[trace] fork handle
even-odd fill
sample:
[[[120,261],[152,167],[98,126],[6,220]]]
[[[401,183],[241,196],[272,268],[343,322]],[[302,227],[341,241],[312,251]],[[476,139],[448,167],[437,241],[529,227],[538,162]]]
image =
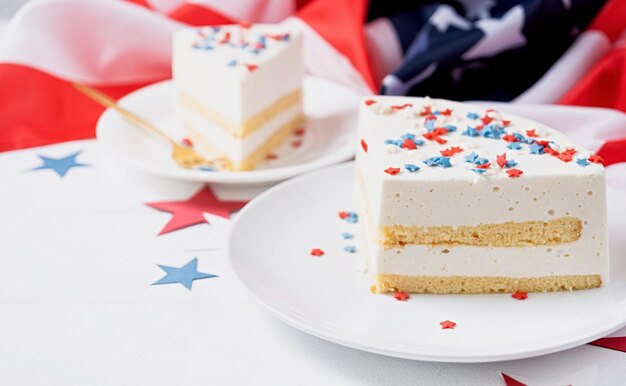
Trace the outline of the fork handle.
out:
[[[118,105],[117,102],[105,94],[88,86],[77,84],[73,84],[73,87],[96,102],[108,108],[114,109],[128,121],[136,125],[148,130],[157,135],[171,144],[177,144],[174,140],[148,121],[126,109]]]

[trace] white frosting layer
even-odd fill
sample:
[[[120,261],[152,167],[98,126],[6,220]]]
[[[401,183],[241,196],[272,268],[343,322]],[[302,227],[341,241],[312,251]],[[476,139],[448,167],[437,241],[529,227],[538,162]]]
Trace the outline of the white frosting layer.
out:
[[[173,46],[173,75],[176,93],[186,93],[231,121],[238,124],[269,106],[277,99],[300,88],[304,73],[300,31],[288,30],[278,25],[258,24],[246,29],[237,25],[220,26],[218,30],[211,27],[183,29],[175,34]],[[256,51],[249,48],[255,46],[263,37],[265,48]],[[227,42],[221,44],[227,33],[229,37]],[[286,34],[288,38],[273,38]],[[248,65],[253,65],[254,69],[249,69]]]
[[[577,159],[588,159],[591,154],[560,133],[541,124],[522,118],[448,101],[398,97],[374,97],[370,105],[362,104],[358,133],[367,145],[367,153],[359,146],[356,159],[357,171],[364,180],[359,194],[364,197],[361,212],[369,226],[371,239],[377,240],[379,227],[395,225],[418,226],[498,224],[506,222],[545,221],[571,215],[583,221],[582,236],[577,242],[549,247],[516,248],[448,247],[449,253],[441,254],[443,247],[433,249],[423,246],[408,246],[400,250],[382,250],[374,242],[370,248],[373,256],[371,268],[376,272],[403,274],[481,275],[532,276],[559,274],[601,274],[606,282],[608,275],[608,251],[604,167],[592,162],[585,166],[578,164]],[[482,129],[476,137],[461,134],[468,128],[482,124],[481,120],[468,118],[468,112],[495,119],[491,123],[503,128],[500,136],[517,133],[529,140],[551,141],[550,146],[560,152],[572,147],[576,152],[569,163],[549,154],[531,154],[530,144],[523,143],[520,150],[509,150],[506,140],[482,137]],[[451,116],[438,115],[432,127],[437,128],[453,125],[457,130],[439,136],[448,143],[441,144],[423,137],[427,131],[424,114],[426,105],[434,112],[452,109]],[[461,147],[462,151],[448,157],[451,167],[429,166],[423,162],[452,147]],[[425,140],[413,150],[385,143],[388,139],[397,140],[406,134],[415,135],[415,140]],[[483,175],[472,171],[477,165],[464,160],[473,151],[491,164]],[[504,153],[508,159],[517,162],[517,166],[500,168],[495,157]],[[505,170],[518,169],[524,173],[517,178],[510,178]],[[406,171],[405,164],[417,165],[421,170],[414,172]],[[400,173],[393,175],[384,172],[389,167],[400,168]],[[528,137],[526,130],[536,131],[537,138]],[[394,110],[389,107],[408,104],[412,106]]]
[[[298,104],[282,112],[274,118],[254,131],[244,138],[235,138],[224,130],[208,121],[201,115],[193,111],[186,109],[178,112],[181,116],[181,120],[189,122],[195,130],[220,151],[222,155],[227,156],[234,164],[235,168],[239,167],[240,163],[253,153],[269,139],[275,132],[286,124],[302,114],[302,106]]]

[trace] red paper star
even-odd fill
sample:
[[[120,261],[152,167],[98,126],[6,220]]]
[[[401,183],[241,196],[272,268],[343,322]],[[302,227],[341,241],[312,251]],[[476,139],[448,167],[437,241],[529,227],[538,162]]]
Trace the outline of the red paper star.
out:
[[[205,186],[198,191],[191,198],[181,201],[155,202],[145,204],[158,210],[171,213],[172,217],[160,232],[159,235],[161,235],[195,225],[204,223],[208,223],[202,213],[208,213],[228,219],[232,212],[238,211],[248,202],[242,201],[220,201],[209,188]]]
[[[439,323],[441,325],[442,329],[454,329],[456,325],[456,323],[452,321],[448,320],[446,320]]]
[[[496,161],[500,168],[505,168],[503,167],[507,164],[506,153],[502,153],[504,154],[498,155],[496,157]]]
[[[510,179],[511,178],[517,178],[523,174],[523,171],[518,169],[508,169],[506,171]]]
[[[372,105],[372,104],[376,103],[376,101],[372,99],[367,99],[369,100],[365,100],[365,104],[368,106]]]
[[[501,373],[501,375],[506,385],[507,386],[527,386],[527,385],[505,374],[506,373]]]
[[[397,291],[395,292],[394,293],[394,298],[399,301],[405,301],[409,299],[410,297],[410,295],[402,291]]]
[[[321,249],[317,248],[313,248],[310,253],[313,256],[319,257],[324,255],[326,253]]]
[[[589,157],[588,156],[588,161],[593,163],[597,163],[601,164],[605,162],[604,161],[602,157],[598,155],[593,155]]]
[[[400,168],[389,167],[383,171],[391,175],[395,175],[399,173],[400,172]]]
[[[533,129],[531,130],[527,130],[526,133],[528,137],[536,137],[538,136],[535,131],[537,130]]]
[[[363,150],[363,151],[367,153],[368,150],[368,146],[364,139],[361,139],[361,146]]]
[[[519,300],[524,300],[528,298],[528,293],[523,291],[517,291],[510,296],[513,298]]]
[[[454,155],[454,154],[462,152],[464,150],[460,147],[456,146],[440,151],[440,152],[442,155],[443,156],[449,157]]]
[[[596,340],[588,344],[600,347],[615,350],[623,352],[626,352],[626,337],[607,337]]]

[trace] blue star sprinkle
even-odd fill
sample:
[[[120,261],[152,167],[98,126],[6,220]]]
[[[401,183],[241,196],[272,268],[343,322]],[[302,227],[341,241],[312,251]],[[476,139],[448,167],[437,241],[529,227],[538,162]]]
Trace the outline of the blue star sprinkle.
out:
[[[462,132],[462,135],[473,137],[476,137],[480,135],[479,131],[475,128],[469,126],[468,125],[466,130]]]
[[[479,174],[482,174],[486,172],[488,170],[484,169],[472,168],[471,170]]]
[[[198,167],[198,170],[204,171],[208,171],[211,172],[217,170],[213,168],[205,165]]]
[[[427,132],[432,132],[435,128],[435,120],[429,120],[431,119],[427,120],[425,124],[425,128]]]
[[[504,136],[505,132],[504,128],[492,124],[490,125],[486,125],[481,132],[483,137],[485,138],[500,139],[503,134]]]
[[[457,127],[453,125],[449,125],[451,124],[443,126],[449,131],[447,132],[455,132],[457,131]]]
[[[355,253],[356,251],[356,247],[354,246],[347,246],[343,249],[347,252],[350,253]]]
[[[514,160],[507,160],[507,161],[504,166],[506,167],[504,168],[512,168],[518,165],[518,163]]]
[[[530,147],[530,154],[543,154],[544,152],[544,147],[540,145],[535,144],[531,144]]]
[[[488,163],[489,161],[489,160],[485,158],[479,158],[481,157],[474,159],[474,164],[478,165],[482,165]]]
[[[56,159],[39,155],[37,156],[43,161],[42,165],[31,170],[36,170],[51,169],[55,171],[60,177],[64,177],[69,170],[74,167],[85,167],[90,165],[82,164],[76,161],[76,157],[82,152],[79,151],[66,157]]]
[[[407,171],[412,172],[416,172],[420,170],[420,167],[416,165],[412,164],[405,164],[404,167]]]
[[[346,212],[346,214],[345,218],[342,218],[346,221],[350,223],[357,223],[358,221],[358,214],[354,212],[350,211],[348,212]]]
[[[191,291],[193,281],[203,279],[219,277],[215,275],[199,272],[197,268],[198,259],[194,257],[190,262],[179,268],[161,265],[158,265],[162,270],[166,272],[166,276],[151,284],[153,285],[157,285],[178,283],[182,285],[186,288]]]
[[[398,146],[396,147],[401,147],[404,141],[402,140],[386,139],[384,143],[386,144],[393,145]]]
[[[474,152],[473,152],[468,155],[464,156],[465,162],[474,163],[477,158],[478,158],[478,154],[477,154]]]
[[[353,239],[354,235],[350,233],[346,232],[342,233],[342,238],[345,239]]]
[[[428,166],[434,167],[437,166],[445,168],[451,167],[450,159],[449,157],[439,156],[434,156],[424,160],[424,163]]]
[[[237,60],[232,60],[228,62],[227,65],[228,66],[232,67],[237,65]]]
[[[475,120],[480,118],[480,117],[477,113],[473,112],[471,112],[467,114],[467,118],[470,119]]]
[[[507,148],[511,149],[512,150],[520,150],[521,148],[521,144],[518,142],[510,142],[509,144],[508,142]]]
[[[585,167],[589,165],[590,164],[588,160],[585,158],[580,158],[576,160],[577,164],[583,167]]]

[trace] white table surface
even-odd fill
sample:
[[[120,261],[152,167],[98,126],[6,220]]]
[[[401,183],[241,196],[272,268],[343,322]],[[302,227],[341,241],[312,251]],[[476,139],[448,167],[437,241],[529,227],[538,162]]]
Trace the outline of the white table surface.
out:
[[[180,183],[139,175],[110,161],[94,141],[79,141],[0,154],[0,385],[283,385],[306,384],[341,385],[438,385],[453,384],[476,385],[504,385],[499,372],[504,372],[533,385],[621,385],[626,378],[625,353],[587,345],[539,358],[486,364],[441,364],[395,359],[345,348],[304,334],[273,318],[244,294],[229,275],[223,248],[230,224],[207,214],[213,225],[201,225],[159,237],[155,236],[170,216],[145,206],[146,202],[187,198],[200,185]],[[179,285],[150,286],[163,275],[157,264],[179,266],[197,256],[200,271],[218,274],[220,278],[196,281],[191,292]],[[62,156],[83,149],[78,160],[93,166],[73,169],[62,179],[50,170],[28,171],[40,164],[37,155]],[[216,189],[223,198],[239,198],[243,192]],[[615,335],[626,335],[625,329]]]

